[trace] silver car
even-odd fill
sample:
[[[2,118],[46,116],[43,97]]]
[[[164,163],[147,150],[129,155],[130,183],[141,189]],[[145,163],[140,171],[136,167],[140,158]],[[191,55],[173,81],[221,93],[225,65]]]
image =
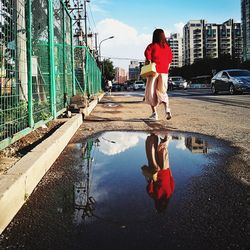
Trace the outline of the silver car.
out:
[[[187,89],[187,81],[182,78],[184,77],[180,76],[171,76],[173,77],[169,77],[168,82],[169,88],[170,90],[177,89]]]
[[[220,91],[229,91],[229,93],[233,95],[233,94],[237,93],[250,92],[250,71],[248,70],[234,69],[230,69],[228,70],[224,70],[219,72],[212,78],[211,83],[212,92],[215,94],[219,92]]]

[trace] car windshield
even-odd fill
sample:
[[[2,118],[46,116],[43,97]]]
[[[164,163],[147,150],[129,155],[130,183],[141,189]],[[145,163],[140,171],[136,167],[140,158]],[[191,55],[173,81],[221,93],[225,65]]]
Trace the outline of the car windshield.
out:
[[[228,74],[233,77],[242,76],[250,76],[250,71],[244,70],[239,71],[241,70],[237,71],[228,71]]]

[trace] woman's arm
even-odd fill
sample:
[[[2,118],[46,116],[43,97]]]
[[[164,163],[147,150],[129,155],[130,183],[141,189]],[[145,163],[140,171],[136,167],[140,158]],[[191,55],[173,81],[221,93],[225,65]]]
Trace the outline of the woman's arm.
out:
[[[144,53],[144,54],[146,58],[146,62],[149,61],[153,60],[152,59],[152,44],[148,45]]]

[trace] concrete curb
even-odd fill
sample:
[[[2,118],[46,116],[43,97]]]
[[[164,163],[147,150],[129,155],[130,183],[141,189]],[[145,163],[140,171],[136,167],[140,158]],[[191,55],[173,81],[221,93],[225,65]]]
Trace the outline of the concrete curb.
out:
[[[5,173],[0,176],[0,235],[25,202],[42,178],[58,157],[82,123],[82,115],[78,114],[64,124],[50,136],[17,162],[14,166]]]
[[[82,109],[81,108],[81,113],[83,113],[84,117],[84,118],[88,116],[96,106],[100,100],[104,97],[105,93],[100,94],[97,98],[98,99],[93,100],[89,105],[89,107]]]
[[[82,114],[77,114],[70,119],[57,130],[48,138],[41,143],[30,152],[22,158],[11,168],[5,173],[0,176],[0,234],[2,233],[26,201],[42,178],[52,165],[64,149],[82,123]],[[97,99],[91,102],[89,107],[84,110],[84,115],[88,116],[104,95],[103,93],[97,97]]]

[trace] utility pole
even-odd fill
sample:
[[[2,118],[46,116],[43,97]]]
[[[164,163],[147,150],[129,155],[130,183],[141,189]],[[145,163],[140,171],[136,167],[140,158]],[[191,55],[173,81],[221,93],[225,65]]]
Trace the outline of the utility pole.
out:
[[[95,49],[96,53],[95,51],[96,57],[98,57],[98,46],[97,35],[99,34],[95,33],[94,36],[95,34]]]
[[[82,25],[82,21],[84,20],[83,15],[83,4],[80,3],[80,0],[77,0],[73,2],[72,4],[70,0],[66,0],[65,3],[65,4],[69,11],[72,15],[73,20],[75,21],[73,24],[74,27],[76,24],[76,27],[74,31],[74,37],[77,38],[78,42],[78,45],[82,45],[83,34]]]
[[[85,27],[85,44],[87,47],[87,37],[88,39],[87,30],[87,14],[86,3],[91,1],[89,0],[84,0],[84,13]]]

